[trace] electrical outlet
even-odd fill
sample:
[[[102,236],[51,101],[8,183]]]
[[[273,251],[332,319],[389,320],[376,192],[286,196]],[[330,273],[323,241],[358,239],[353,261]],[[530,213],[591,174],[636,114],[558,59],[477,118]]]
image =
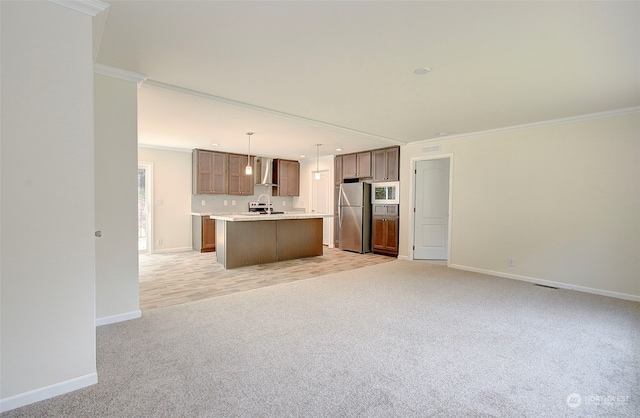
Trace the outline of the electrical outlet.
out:
[[[157,241],[157,245],[160,246],[163,244],[163,239],[158,239]]]
[[[508,266],[511,267],[515,267],[515,259],[513,258],[509,258],[508,261]]]
[[[206,200],[202,200],[201,202],[202,206],[205,206],[206,204]]]
[[[283,203],[283,206],[286,206],[286,201],[281,202]]]
[[[223,203],[226,207],[228,204],[228,200],[224,200]]]
[[[231,202],[232,206],[235,206],[236,204],[236,200],[232,200]]]

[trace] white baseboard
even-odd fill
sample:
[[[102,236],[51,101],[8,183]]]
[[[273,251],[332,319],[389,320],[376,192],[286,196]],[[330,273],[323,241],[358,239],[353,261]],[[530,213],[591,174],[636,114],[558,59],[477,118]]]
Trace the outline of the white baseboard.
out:
[[[399,255],[398,254],[397,259],[402,260],[409,260],[411,259],[407,256],[403,255]]]
[[[462,265],[450,264],[449,267],[462,270],[480,273],[495,276],[529,282],[531,283],[560,288],[579,291],[587,293],[633,301],[640,302],[640,296],[616,292],[593,288],[566,283],[552,281],[507,273],[476,268]]]
[[[95,326],[105,325],[125,321],[133,319],[140,318],[141,316],[141,310],[137,310],[135,311],[129,312],[121,314],[104,317],[96,318],[95,322]]]
[[[4,399],[0,399],[0,413],[8,411],[37,402],[77,390],[98,383],[98,378],[97,371],[83,376],[78,377],[41,388],[13,396]]]

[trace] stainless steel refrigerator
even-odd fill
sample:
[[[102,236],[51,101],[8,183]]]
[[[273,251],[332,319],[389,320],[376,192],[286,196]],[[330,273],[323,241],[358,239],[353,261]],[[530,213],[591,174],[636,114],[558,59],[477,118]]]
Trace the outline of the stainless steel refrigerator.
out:
[[[368,183],[361,182],[357,183],[347,183],[341,184],[338,202],[339,248],[343,250],[365,253],[371,251],[371,185]]]

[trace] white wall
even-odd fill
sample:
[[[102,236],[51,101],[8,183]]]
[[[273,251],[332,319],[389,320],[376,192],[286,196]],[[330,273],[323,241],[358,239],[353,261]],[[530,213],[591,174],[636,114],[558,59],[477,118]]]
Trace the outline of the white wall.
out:
[[[92,17],[45,1],[4,2],[0,3],[2,64],[1,81],[1,201],[0,272],[1,298],[0,409],[6,410],[96,382],[95,331],[95,268],[94,205]]]
[[[453,153],[452,233],[450,263],[455,267],[498,274],[526,280],[548,281],[572,288],[623,297],[640,298],[640,158],[640,113],[629,114],[471,136],[439,142],[442,154]],[[402,146],[401,156],[402,208],[400,227],[400,255],[410,256],[412,215],[409,203],[412,190],[412,168],[416,159],[431,157],[434,153],[422,153],[422,147],[436,143]],[[508,258],[515,258],[516,267],[507,267]]]
[[[138,158],[139,162],[153,163],[153,235],[154,239],[153,252],[188,250],[192,248],[191,237],[191,197],[192,185],[191,152],[183,152],[140,147],[138,151]]]
[[[330,184],[332,188],[334,183],[333,179],[334,155],[319,158],[318,163],[316,163],[316,158],[312,158],[306,159],[300,162],[300,196],[294,199],[294,204],[296,207],[305,208],[306,211],[310,211],[312,203],[312,192],[311,187],[313,179],[313,172],[315,172],[318,166],[320,171],[328,171],[331,179]]]
[[[305,210],[306,212],[310,212],[313,203],[312,182],[315,181],[313,173],[318,169],[321,171],[327,171],[329,178],[329,207],[333,209],[334,201],[334,155],[318,158],[318,163],[315,158],[310,158],[300,162],[300,196],[293,199],[295,206]],[[325,228],[329,229],[329,240],[327,244],[333,248],[334,238],[333,218],[324,218]]]
[[[95,74],[95,172],[96,214],[95,227],[102,232],[102,237],[96,240],[96,323],[103,324],[139,317],[139,287],[137,229],[137,88],[136,82]]]

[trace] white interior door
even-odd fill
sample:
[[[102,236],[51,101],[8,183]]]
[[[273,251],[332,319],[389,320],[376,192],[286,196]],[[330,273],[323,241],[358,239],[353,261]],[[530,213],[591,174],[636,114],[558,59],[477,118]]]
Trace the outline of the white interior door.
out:
[[[312,213],[321,213],[328,214],[332,213],[330,206],[329,193],[330,182],[329,181],[329,171],[320,171],[320,179],[318,180],[314,179],[315,172],[311,174],[312,188]],[[329,245],[331,238],[330,233],[333,223],[332,218],[323,218],[323,245]]]
[[[415,194],[414,247],[414,259],[448,259],[448,234],[449,212],[449,191],[450,159],[421,160],[416,163]]]

